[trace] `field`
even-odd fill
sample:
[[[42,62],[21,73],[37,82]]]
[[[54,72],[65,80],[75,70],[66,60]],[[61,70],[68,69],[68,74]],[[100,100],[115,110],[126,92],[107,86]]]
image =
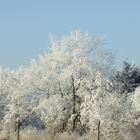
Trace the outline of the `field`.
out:
[[[89,136],[81,137],[75,134],[67,134],[69,133],[58,134],[55,136],[50,135],[46,135],[45,131],[39,131],[27,130],[29,131],[24,132],[26,131],[22,131],[20,135],[19,140],[97,140],[97,138],[93,139],[95,138],[91,137],[89,139]],[[7,134],[4,132],[0,134],[0,140],[17,140],[17,136],[14,132],[12,135],[11,133],[8,137]]]

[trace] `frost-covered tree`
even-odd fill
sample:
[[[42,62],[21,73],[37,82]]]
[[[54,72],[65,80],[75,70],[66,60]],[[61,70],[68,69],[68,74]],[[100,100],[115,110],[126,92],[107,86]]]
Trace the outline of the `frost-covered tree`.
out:
[[[100,94],[96,94],[91,96],[85,96],[85,99],[81,106],[81,111],[82,115],[81,120],[84,126],[85,125],[90,130],[89,132],[93,135],[97,137],[98,134],[98,132],[101,138],[101,139],[114,140],[119,139],[123,139],[128,140],[135,139],[138,133],[137,128],[134,123],[135,121],[135,114],[133,111],[132,101],[132,97],[128,97],[124,95],[121,95],[117,93],[109,93],[103,94],[103,92],[100,92]]]
[[[55,88],[60,95],[61,93],[61,97],[64,98],[63,96],[69,97],[71,101],[71,111],[69,115],[70,117],[73,132],[76,128],[76,123],[81,123],[78,121],[80,118],[80,110],[79,110],[83,97],[88,93],[90,94],[90,87],[93,81],[97,80],[96,73],[98,73],[101,66],[103,67],[104,62],[107,62],[109,58],[110,60],[110,55],[99,55],[102,54],[98,52],[98,45],[102,44],[102,39],[97,37],[96,39],[88,34],[82,34],[78,31],[74,31],[70,35],[63,37],[61,41],[57,41],[53,38],[52,43],[51,52],[49,56],[47,56],[48,60],[52,63],[49,63],[50,76],[50,80],[54,80],[59,83],[56,83]],[[101,75],[105,73],[102,68],[102,71],[100,71]],[[97,87],[95,88],[99,88],[101,87]]]
[[[137,87],[135,91],[134,98],[134,104],[136,111],[140,112],[140,87]]]
[[[69,35],[63,37],[60,42],[53,38],[51,40],[51,46],[50,51],[48,54],[40,56],[38,60],[32,60],[29,67],[21,67],[14,71],[12,75],[14,80],[17,82],[15,85],[11,85],[12,93],[10,93],[11,103],[9,109],[9,113],[4,117],[7,118],[8,114],[10,115],[14,114],[17,112],[22,116],[28,112],[28,110],[34,111],[35,108],[40,107],[41,102],[44,98],[49,101],[55,96],[59,96],[64,100],[68,100],[71,104],[69,105],[70,109],[66,118],[65,122],[69,123],[64,125],[67,127],[71,127],[72,132],[76,130],[77,124],[75,123],[80,123],[80,110],[79,110],[82,100],[83,102],[84,97],[87,93],[90,94],[92,88],[100,88],[100,86],[94,86],[96,87],[91,86],[98,77],[96,76],[99,72],[102,75],[106,75],[107,62],[109,63],[111,59],[111,55],[107,54],[103,51],[99,51],[98,46],[102,44],[102,39],[98,37],[92,37],[87,33],[83,34],[79,31],[74,31]],[[64,107],[61,111],[66,109]],[[10,83],[13,84],[13,82]]]

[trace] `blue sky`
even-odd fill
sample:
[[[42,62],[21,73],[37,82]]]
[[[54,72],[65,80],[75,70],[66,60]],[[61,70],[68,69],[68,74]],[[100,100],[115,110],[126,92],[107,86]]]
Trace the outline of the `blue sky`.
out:
[[[27,64],[31,58],[37,58],[38,55],[48,51],[49,41],[49,34],[52,33],[56,35],[59,39],[63,34],[67,34],[73,30],[79,29],[84,32],[87,31],[93,35],[98,35],[105,36],[106,40],[106,44],[102,47],[113,51],[117,51],[116,58],[116,65],[120,66],[121,62],[127,57],[129,61],[140,65],[140,13],[140,0],[115,0],[117,1],[109,0],[45,0],[1,0],[0,3],[0,65],[5,67],[16,68],[17,66]]]

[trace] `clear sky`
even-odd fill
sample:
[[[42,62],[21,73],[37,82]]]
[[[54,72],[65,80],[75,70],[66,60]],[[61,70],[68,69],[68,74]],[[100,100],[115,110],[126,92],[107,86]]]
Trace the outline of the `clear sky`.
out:
[[[56,35],[59,39],[63,34],[66,34],[73,30],[78,29],[84,32],[87,31],[93,35],[101,35],[105,36],[106,40],[106,44],[104,48],[114,51],[117,51],[116,58],[116,63],[118,67],[122,61],[126,58],[131,62],[131,61],[140,66],[140,0],[0,0],[0,65],[7,67],[14,68],[22,64],[27,64],[31,58],[37,58],[38,55],[43,53],[48,50],[49,40],[49,34],[52,33]]]

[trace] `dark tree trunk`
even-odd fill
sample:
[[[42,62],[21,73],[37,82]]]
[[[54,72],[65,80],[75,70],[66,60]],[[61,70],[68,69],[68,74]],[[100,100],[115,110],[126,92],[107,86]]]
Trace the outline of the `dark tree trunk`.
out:
[[[73,104],[72,113],[74,115],[76,115],[76,90],[74,84],[74,80],[73,75],[71,76],[72,80],[72,106]],[[76,127],[76,117],[74,117],[74,119],[72,121],[72,131],[73,133]]]
[[[97,129],[98,132],[97,139],[100,140],[100,120],[98,123],[98,131]]]
[[[20,127],[18,127],[17,132],[17,140],[19,140],[20,132]]]
[[[15,131],[17,131],[17,140],[20,140],[20,127],[22,123],[19,118],[17,118],[15,123],[16,129],[15,127]]]
[[[59,90],[62,98],[63,98],[63,94],[60,83],[58,80]]]

